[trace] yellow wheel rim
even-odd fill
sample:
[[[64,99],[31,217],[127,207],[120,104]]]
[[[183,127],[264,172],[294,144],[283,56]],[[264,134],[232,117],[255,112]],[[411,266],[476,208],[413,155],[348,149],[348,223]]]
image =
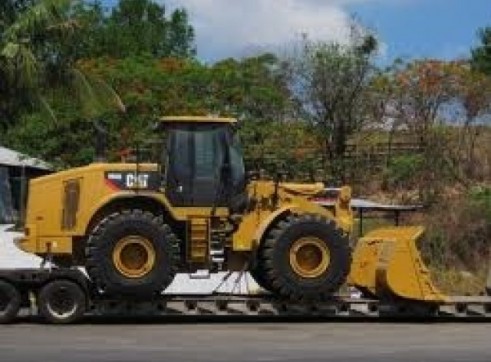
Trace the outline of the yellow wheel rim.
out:
[[[328,269],[330,262],[330,251],[323,240],[313,237],[307,237],[296,240],[291,247],[289,255],[290,257],[290,265],[295,273],[301,277],[312,279],[320,277]]]
[[[135,279],[144,277],[153,269],[156,259],[155,249],[150,241],[140,236],[128,236],[118,241],[113,251],[113,262],[119,273],[128,278]]]

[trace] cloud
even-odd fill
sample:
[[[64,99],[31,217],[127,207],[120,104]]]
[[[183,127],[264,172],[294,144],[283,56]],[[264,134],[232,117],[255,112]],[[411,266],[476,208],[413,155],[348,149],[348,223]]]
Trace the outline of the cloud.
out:
[[[232,56],[241,56],[257,49],[261,49],[282,46],[291,42],[303,34],[308,34],[309,38],[346,43],[349,38],[349,32],[350,16],[345,7],[351,4],[378,0],[170,0],[164,2],[172,7],[184,7],[189,11],[192,23],[196,31],[197,37],[198,54],[200,58],[210,61]]]

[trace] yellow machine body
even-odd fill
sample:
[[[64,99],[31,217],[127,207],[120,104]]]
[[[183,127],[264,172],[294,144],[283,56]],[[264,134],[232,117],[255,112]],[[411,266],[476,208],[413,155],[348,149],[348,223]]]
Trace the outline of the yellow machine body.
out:
[[[75,253],[78,241],[82,242],[93,226],[116,207],[137,207],[154,209],[159,208],[175,221],[191,224],[189,237],[199,243],[199,238],[208,243],[207,224],[212,216],[212,207],[173,207],[165,196],[165,189],[148,190],[134,181],[134,189],[118,189],[106,176],[112,173],[126,173],[132,180],[138,180],[143,175],[159,172],[156,164],[142,164],[138,166],[134,164],[96,164],[65,171],[33,180],[30,183],[26,222],[26,237],[18,241],[18,245],[22,250],[42,256],[48,253],[70,255]],[[349,233],[352,227],[352,215],[349,205],[339,203],[336,208],[339,220],[331,212],[308,200],[324,189],[324,184],[302,184],[280,183],[275,201],[275,183],[271,181],[252,181],[248,186],[248,194],[255,205],[242,216],[242,220],[231,241],[231,250],[241,252],[249,252],[255,249],[269,225],[277,218],[289,212],[297,214],[314,213],[339,222],[339,226]],[[216,208],[212,217],[225,221],[229,215],[227,208]],[[350,194],[345,188],[344,194]]]

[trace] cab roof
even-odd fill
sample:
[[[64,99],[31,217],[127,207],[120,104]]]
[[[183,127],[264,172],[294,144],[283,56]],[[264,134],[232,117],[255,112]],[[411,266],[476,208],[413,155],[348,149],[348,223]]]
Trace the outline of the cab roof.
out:
[[[237,123],[237,119],[233,118],[229,118],[212,116],[166,116],[160,118],[160,122],[168,124],[169,123],[224,123],[233,124]]]

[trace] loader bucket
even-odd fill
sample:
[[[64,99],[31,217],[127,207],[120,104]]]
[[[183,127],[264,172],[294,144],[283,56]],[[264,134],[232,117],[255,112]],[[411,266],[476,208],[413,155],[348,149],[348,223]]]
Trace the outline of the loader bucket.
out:
[[[348,280],[349,284],[380,299],[389,299],[400,298],[408,300],[441,303],[448,301],[448,297],[440,292],[432,283],[428,269],[424,264],[415,243],[424,231],[424,227],[393,227],[374,230],[359,240],[354,251],[351,272]]]

